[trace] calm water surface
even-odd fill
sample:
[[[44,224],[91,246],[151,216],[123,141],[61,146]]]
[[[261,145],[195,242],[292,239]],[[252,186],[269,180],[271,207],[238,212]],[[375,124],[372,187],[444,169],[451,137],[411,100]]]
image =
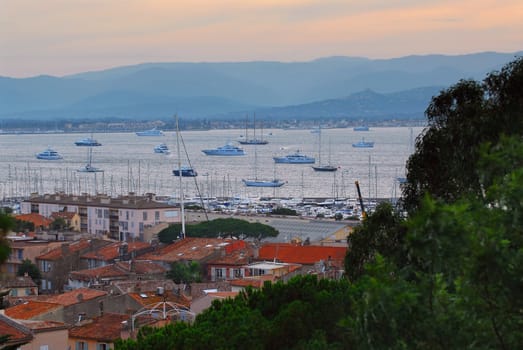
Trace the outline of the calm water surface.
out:
[[[315,172],[309,164],[274,164],[272,156],[294,153],[297,149],[304,154],[316,157],[316,164],[319,164],[319,135],[308,130],[290,130],[272,129],[264,130],[264,137],[270,144],[257,146],[243,145],[246,155],[237,157],[206,156],[200,150],[220,146],[240,139],[245,130],[221,130],[181,132],[185,149],[181,148],[183,166],[188,164],[187,158],[200,175],[196,178],[183,178],[182,185],[184,196],[198,196],[197,187],[202,196],[230,196],[253,197],[262,196],[293,197],[356,197],[355,180],[359,181],[363,196],[387,198],[399,195],[396,177],[405,175],[405,164],[408,157],[413,151],[413,143],[422,127],[376,127],[367,132],[356,132],[351,129],[321,129],[321,162],[339,166],[339,171],[332,173]],[[178,163],[175,132],[166,132],[164,137],[140,137],[132,133],[102,133],[91,135],[103,145],[93,148],[93,166],[104,169],[104,173],[81,173],[76,171],[87,163],[88,148],[75,146],[74,142],[91,134],[46,134],[0,135],[1,154],[0,159],[0,193],[2,197],[24,196],[36,191],[41,194],[62,191],[73,194],[88,193],[106,193],[113,196],[134,192],[140,194],[151,192],[160,195],[179,197],[179,178],[172,176],[172,170]],[[274,189],[245,187],[241,180],[254,177],[255,172],[259,178],[270,179],[276,177],[287,182],[283,187]],[[64,159],[56,161],[37,160],[35,155],[49,146],[62,154]],[[353,148],[351,144],[362,139],[375,142],[374,149]],[[154,154],[153,147],[160,143],[166,143],[171,150],[171,155]]]

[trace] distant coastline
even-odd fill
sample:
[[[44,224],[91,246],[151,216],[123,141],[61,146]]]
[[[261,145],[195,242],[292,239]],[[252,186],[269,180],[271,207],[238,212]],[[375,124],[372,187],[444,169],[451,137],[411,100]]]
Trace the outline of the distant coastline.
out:
[[[5,121],[0,123],[0,135],[33,134],[51,134],[98,133],[133,132],[150,129],[155,127],[170,132],[175,130],[174,122],[169,120],[156,120],[143,122],[133,121],[107,122],[96,121],[88,122],[70,122],[66,121],[58,123],[56,122],[51,123],[47,121],[37,122],[17,122],[16,125]],[[408,119],[404,120],[396,119],[368,122],[360,120],[336,119],[322,118],[324,119],[304,120],[276,120],[264,121],[264,128],[269,129],[282,129],[286,130],[291,129],[311,129],[316,128],[321,125],[321,129],[346,128],[353,128],[364,124],[370,127],[418,127],[426,125],[426,119]],[[226,120],[214,120],[210,123],[209,120],[194,120],[192,119],[181,123],[181,129],[187,131],[223,130],[232,129],[245,129],[245,121],[236,119]]]

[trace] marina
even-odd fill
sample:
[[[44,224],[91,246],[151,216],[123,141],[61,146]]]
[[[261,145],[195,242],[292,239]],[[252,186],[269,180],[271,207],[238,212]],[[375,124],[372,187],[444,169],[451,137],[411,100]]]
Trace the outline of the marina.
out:
[[[413,138],[421,132],[422,127],[374,127],[367,135],[377,142],[374,148],[355,150],[351,144],[361,139],[360,134],[348,128],[322,129],[323,137],[332,143],[331,157],[339,169],[334,172],[317,172],[306,164],[274,164],[273,157],[300,149],[307,154],[314,153],[319,147],[308,129],[268,129],[267,133],[270,143],[257,150],[257,169],[267,175],[275,172],[285,180],[285,187],[259,187],[245,186],[242,180],[252,177],[255,152],[248,152],[242,157],[210,157],[203,154],[202,150],[238,137],[244,130],[238,129],[183,132],[187,153],[192,165],[198,169],[198,177],[186,178],[183,182],[183,193],[188,197],[256,198],[263,197],[308,198],[356,198],[354,180],[361,182],[363,198],[390,198],[399,194],[397,178],[405,176],[405,163],[413,148]],[[60,134],[46,134],[0,135],[3,155],[0,161],[0,199],[28,196],[32,193],[49,193],[62,192],[76,194],[87,193],[91,194],[104,193],[111,196],[117,196],[131,192],[139,194],[154,193],[160,196],[175,197],[179,195],[178,182],[173,174],[176,164],[177,156],[172,154],[157,158],[151,151],[157,143],[154,139],[139,137],[133,133],[96,133],[96,137],[104,146],[104,151],[96,155],[96,164],[105,171],[98,173],[85,173],[76,171],[85,165],[85,148],[73,146],[78,135],[64,133]],[[51,143],[59,150],[63,158],[52,162],[39,161],[33,156]],[[176,148],[175,131],[166,131],[164,142],[169,148]]]

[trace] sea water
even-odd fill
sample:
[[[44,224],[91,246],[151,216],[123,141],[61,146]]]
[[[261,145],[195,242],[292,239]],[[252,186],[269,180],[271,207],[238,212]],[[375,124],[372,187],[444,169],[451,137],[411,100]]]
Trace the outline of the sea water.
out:
[[[368,132],[356,132],[351,128],[321,129],[321,148],[319,134],[307,129],[265,129],[263,135],[256,135],[270,142],[265,145],[240,145],[246,151],[246,156],[206,156],[201,150],[217,147],[240,140],[244,135],[244,130],[236,129],[180,132],[180,162],[182,166],[191,165],[198,173],[197,178],[183,178],[181,187],[179,178],[172,175],[172,171],[178,164],[177,138],[175,131],[166,131],[164,137],[141,137],[133,133],[105,133],[16,134],[0,134],[0,145],[2,149],[0,159],[0,194],[1,198],[60,192],[71,194],[100,193],[116,196],[133,192],[137,194],[154,193],[158,195],[178,197],[183,190],[184,197],[235,197],[352,198],[356,197],[355,180],[359,181],[363,198],[392,198],[400,194],[397,178],[405,176],[405,165],[409,156],[414,150],[414,139],[422,132],[422,127],[372,127]],[[337,172],[315,172],[309,164],[275,164],[272,157],[295,153],[298,149],[302,153],[316,158],[316,165],[329,163],[338,167]],[[83,173],[76,171],[85,165],[88,159],[88,147],[75,146],[74,141],[93,135],[103,146],[92,147],[92,165],[105,171],[96,173]],[[286,182],[284,186],[277,188],[246,187],[241,180],[256,176],[260,179],[280,179]],[[64,156],[62,160],[50,161],[36,159],[35,155],[50,146]],[[169,155],[153,153],[154,146],[164,142],[172,150]],[[363,139],[374,142],[374,148],[354,148],[351,144]]]

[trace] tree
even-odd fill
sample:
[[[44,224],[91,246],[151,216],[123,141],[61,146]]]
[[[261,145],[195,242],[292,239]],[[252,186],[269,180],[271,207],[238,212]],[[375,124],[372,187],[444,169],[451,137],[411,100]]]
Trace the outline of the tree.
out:
[[[53,220],[50,225],[50,229],[55,230],[61,231],[68,227],[65,219],[61,217],[58,217]]]
[[[415,153],[407,160],[407,183],[402,186],[404,207],[410,212],[414,211],[422,201],[425,194],[430,193],[433,198],[449,202],[453,202],[467,193],[479,195],[483,192],[477,172],[480,145],[489,142],[496,145],[502,135],[523,135],[523,98],[520,93],[523,89],[523,59],[519,58],[508,64],[499,72],[491,72],[482,83],[469,80],[462,80],[434,97],[426,111],[428,126],[417,139]]]
[[[14,226],[13,218],[1,212],[0,213],[0,264],[4,263],[8,259],[10,252],[10,247],[9,242],[6,237],[11,230]]]
[[[28,259],[24,259],[22,263],[19,267],[17,272],[17,276],[24,276],[26,272],[37,284],[41,279],[41,273],[37,266]]]
[[[188,263],[182,261],[178,262],[173,262],[171,265],[171,270],[167,272],[167,277],[171,279],[178,284],[182,283],[186,283],[201,282],[202,278],[201,266],[198,262],[194,261]]]
[[[365,265],[373,261],[378,254],[388,258],[400,265],[405,265],[405,259],[404,242],[406,233],[406,229],[403,218],[396,212],[391,204],[387,202],[382,202],[377,206],[375,211],[366,218],[360,226],[355,227],[353,231],[347,238],[348,250],[345,260],[345,272],[350,281],[354,281],[365,273]]]
[[[238,237],[242,236],[259,238],[274,237],[278,235],[278,231],[271,226],[258,223],[251,223],[245,220],[229,218],[225,219],[218,219],[193,225],[186,225],[186,235],[190,237],[207,237],[214,238],[228,236],[234,236]],[[161,243],[170,243],[180,238],[181,224],[174,224],[159,232],[158,237]]]

